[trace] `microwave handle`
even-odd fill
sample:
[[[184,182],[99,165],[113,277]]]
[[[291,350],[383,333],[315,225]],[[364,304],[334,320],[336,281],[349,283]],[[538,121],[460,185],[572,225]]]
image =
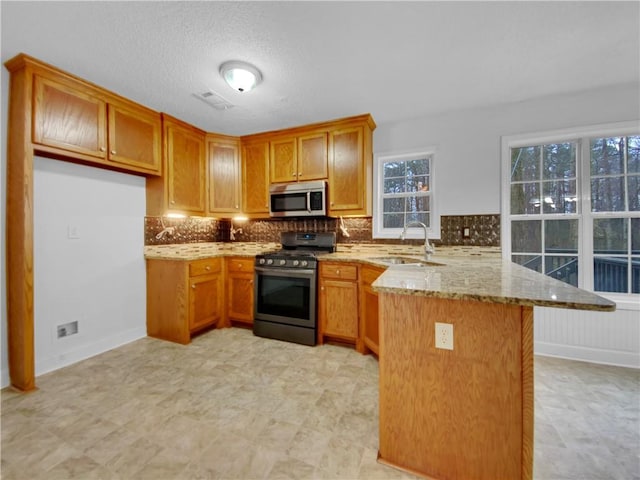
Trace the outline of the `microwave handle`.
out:
[[[311,193],[309,190],[307,193],[307,209],[308,213],[311,213]]]

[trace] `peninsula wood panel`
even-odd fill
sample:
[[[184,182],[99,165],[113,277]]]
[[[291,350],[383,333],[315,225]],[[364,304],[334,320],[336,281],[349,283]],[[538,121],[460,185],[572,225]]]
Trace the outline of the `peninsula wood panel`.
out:
[[[243,144],[242,149],[242,178],[243,212],[256,217],[262,216],[267,217],[269,213],[269,146],[268,141],[254,144]]]
[[[531,351],[531,309],[518,306],[380,293],[380,461],[436,479],[530,479],[532,467],[533,385]],[[435,349],[435,322],[453,323],[454,329],[454,350]]]

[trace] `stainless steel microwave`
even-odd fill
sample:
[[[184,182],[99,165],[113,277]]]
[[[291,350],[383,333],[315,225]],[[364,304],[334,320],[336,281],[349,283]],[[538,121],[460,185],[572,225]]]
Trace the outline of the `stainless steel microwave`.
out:
[[[325,181],[310,181],[307,182],[271,184],[270,189],[270,217],[276,217],[327,216],[327,186]]]

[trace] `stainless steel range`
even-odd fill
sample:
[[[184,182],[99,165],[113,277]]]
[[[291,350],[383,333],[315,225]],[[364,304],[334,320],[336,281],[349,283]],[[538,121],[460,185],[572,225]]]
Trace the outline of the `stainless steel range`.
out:
[[[256,256],[255,265],[255,295],[253,331],[255,335],[308,345],[316,345],[317,321],[317,255],[335,251],[335,233],[309,233],[283,232],[281,236],[282,250]]]

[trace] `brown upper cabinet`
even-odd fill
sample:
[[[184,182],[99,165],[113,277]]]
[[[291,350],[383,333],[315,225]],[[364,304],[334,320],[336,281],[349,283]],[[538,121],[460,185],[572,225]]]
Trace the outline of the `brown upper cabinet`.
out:
[[[242,140],[242,182],[243,212],[255,218],[264,217],[268,217],[269,213],[269,141],[260,141],[253,143]]]
[[[178,213],[190,215],[204,215],[206,207],[206,179],[205,132],[163,113],[162,119],[163,123],[164,152],[163,159],[165,175],[161,178],[148,179],[146,184],[147,206],[147,215],[162,215],[166,213]]]
[[[371,131],[364,126],[349,126],[331,131],[330,135],[329,188],[329,216],[352,215],[371,215],[372,168],[371,147]]]
[[[123,170],[152,175],[161,175],[161,119],[158,113],[63,74],[50,70],[43,70],[33,74],[33,95],[32,140],[37,150],[74,159],[96,163]]]
[[[235,214],[241,212],[241,182],[240,159],[240,141],[238,137],[233,137],[209,134],[207,138],[207,167],[209,199],[207,211],[215,215],[220,214]]]
[[[270,161],[270,183],[284,183],[323,179],[327,179],[327,168],[328,136],[326,132],[314,132],[308,134],[275,139],[271,140]]]

